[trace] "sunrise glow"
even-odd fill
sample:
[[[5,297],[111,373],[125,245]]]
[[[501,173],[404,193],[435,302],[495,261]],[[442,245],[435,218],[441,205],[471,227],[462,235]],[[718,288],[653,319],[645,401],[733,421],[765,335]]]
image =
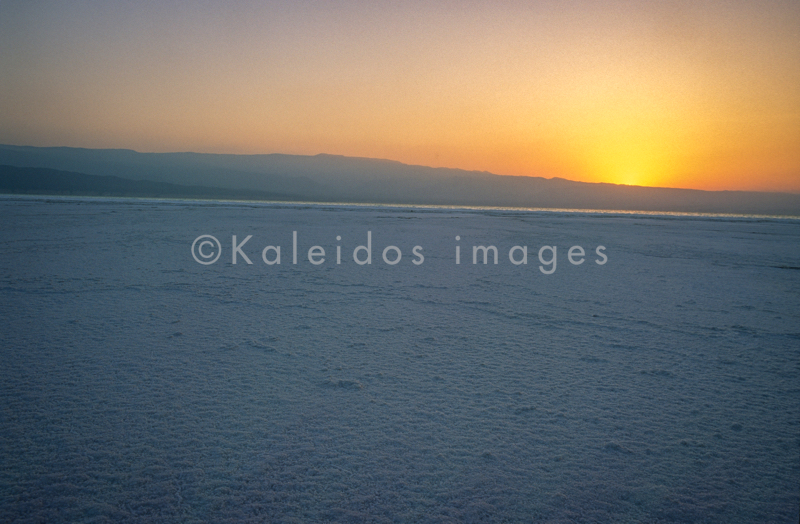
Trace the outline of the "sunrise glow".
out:
[[[391,159],[406,163],[592,182],[723,190],[800,191],[800,2],[705,2],[574,1],[441,3],[436,8],[421,2],[378,4],[368,2],[312,3],[269,2],[162,4],[54,3],[1,3],[0,13],[0,144],[226,153],[332,154]]]

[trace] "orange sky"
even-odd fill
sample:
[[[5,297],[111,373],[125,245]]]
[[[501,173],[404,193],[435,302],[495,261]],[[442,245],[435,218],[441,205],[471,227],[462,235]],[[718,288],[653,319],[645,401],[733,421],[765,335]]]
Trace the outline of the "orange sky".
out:
[[[800,192],[800,2],[794,1],[641,2],[452,2],[432,7],[422,2],[309,2],[241,2],[232,7],[217,1],[150,5],[91,2],[0,2],[0,144],[233,153],[335,154],[392,159],[407,163],[579,180],[706,189],[738,189]]]

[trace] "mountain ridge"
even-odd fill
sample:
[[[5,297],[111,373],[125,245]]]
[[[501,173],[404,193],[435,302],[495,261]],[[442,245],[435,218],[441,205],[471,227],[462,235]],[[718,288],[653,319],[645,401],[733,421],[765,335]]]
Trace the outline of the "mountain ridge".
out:
[[[498,175],[487,172],[406,164],[393,160],[350,157],[323,153],[311,156],[279,154],[241,155],[185,152],[165,153],[142,153],[128,149],[102,149],[0,145],[0,165],[31,168],[44,168],[85,175],[112,176],[133,181],[148,181],[213,190],[251,193],[256,200],[266,195],[281,195],[291,200],[427,205],[466,205],[535,208],[611,209],[643,211],[730,213],[800,216],[800,195],[791,193],[698,190],[694,189],[664,188],[570,181],[559,177],[551,178]]]

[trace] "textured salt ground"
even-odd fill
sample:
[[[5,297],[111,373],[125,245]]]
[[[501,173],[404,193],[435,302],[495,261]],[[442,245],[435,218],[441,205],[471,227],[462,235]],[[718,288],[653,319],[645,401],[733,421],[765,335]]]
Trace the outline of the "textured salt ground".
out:
[[[0,314],[3,320],[0,366],[0,520],[23,522],[306,522],[310,521],[373,522],[796,522],[800,503],[800,271],[800,223],[794,220],[352,207],[190,203],[126,200],[0,199]],[[202,233],[219,237],[225,250],[218,264],[202,267],[191,258],[190,243]],[[291,232],[297,230],[302,248],[323,245],[329,257],[324,265],[290,264]],[[471,265],[472,244],[496,244],[500,250],[499,265]],[[254,265],[230,265],[230,236],[254,235],[245,248]],[[360,267],[348,259],[355,245],[366,243],[366,231],[373,231],[373,265]],[[556,273],[542,275],[535,255],[542,245],[559,247]],[[269,244],[282,244],[284,259],[280,267],[263,265],[259,250]],[[507,259],[508,248],[516,244],[529,246],[529,264],[515,267]],[[380,261],[380,249],[391,244],[404,250],[402,263],[391,267]],[[565,251],[576,243],[587,250],[587,263],[571,267]],[[413,266],[410,247],[422,244],[426,262]],[[593,249],[604,244],[610,262],[596,266]],[[461,236],[462,265],[454,264],[455,235]],[[331,264],[336,244],[343,246],[343,265]]]

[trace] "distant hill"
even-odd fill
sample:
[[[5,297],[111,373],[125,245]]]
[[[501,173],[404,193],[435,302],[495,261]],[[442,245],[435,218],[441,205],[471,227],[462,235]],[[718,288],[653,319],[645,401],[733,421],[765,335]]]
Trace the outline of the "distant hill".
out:
[[[0,145],[0,165],[49,169],[80,174],[165,184],[161,189],[147,185],[147,191],[179,191],[171,194],[177,197],[187,187],[193,187],[194,197],[411,204],[504,206],[521,207],[762,214],[800,216],[800,194],[729,191],[720,192],[576,182],[555,178],[501,176],[485,172],[408,165],[393,161],[328,155],[305,156],[276,154],[260,155],[232,155],[189,153],[140,153],[130,150],[68,148],[64,147],[44,148],[25,146]],[[117,180],[115,194],[143,194],[145,186],[124,186]],[[77,192],[97,190],[98,180],[76,178],[74,184],[88,184]]]
[[[111,176],[90,175],[44,168],[20,167],[0,165],[0,193],[17,194],[95,196],[110,196],[168,198],[229,199],[293,200],[292,195],[243,190],[236,190],[198,186],[187,186],[144,180],[132,180]]]

